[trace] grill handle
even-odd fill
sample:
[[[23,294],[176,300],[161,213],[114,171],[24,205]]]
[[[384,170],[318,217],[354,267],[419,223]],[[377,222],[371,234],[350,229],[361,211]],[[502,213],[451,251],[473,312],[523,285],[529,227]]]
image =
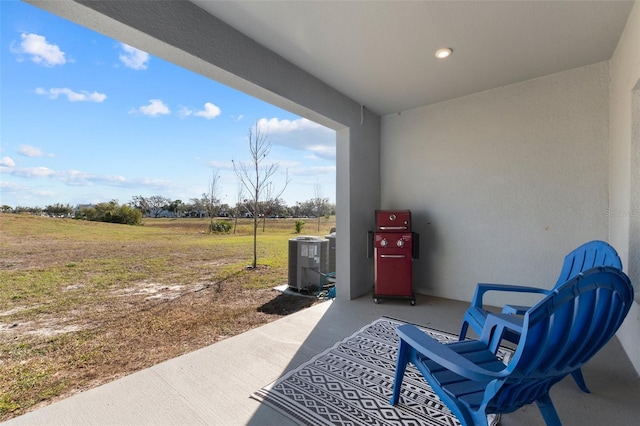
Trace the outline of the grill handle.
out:
[[[404,258],[407,256],[400,254],[395,255],[393,254],[381,254],[380,257],[383,258],[394,258],[401,259],[399,258]]]
[[[381,230],[407,230],[409,229],[405,226],[379,226],[378,228]]]

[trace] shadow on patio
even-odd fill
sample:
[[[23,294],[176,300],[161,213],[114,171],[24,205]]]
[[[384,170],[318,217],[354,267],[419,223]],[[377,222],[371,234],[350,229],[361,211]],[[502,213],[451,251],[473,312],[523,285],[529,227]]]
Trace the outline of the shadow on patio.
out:
[[[80,394],[9,421],[8,425],[31,424],[137,424],[285,425],[294,423],[274,410],[250,398],[252,393],[381,316],[387,316],[457,334],[467,303],[418,295],[416,307],[411,307],[407,301],[385,301],[381,304],[374,304],[369,296],[350,301],[340,300],[322,303],[250,331]],[[615,338],[582,369],[592,394],[583,394],[569,377],[554,387],[551,394],[561,419],[567,425],[600,424],[633,425],[640,416],[640,381],[618,342]],[[544,423],[536,406],[529,406],[502,418],[501,425],[540,425]]]

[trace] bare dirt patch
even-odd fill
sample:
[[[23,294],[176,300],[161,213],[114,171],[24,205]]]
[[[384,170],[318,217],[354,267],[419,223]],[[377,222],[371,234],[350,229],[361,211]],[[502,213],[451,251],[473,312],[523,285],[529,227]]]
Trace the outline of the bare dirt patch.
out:
[[[149,287],[144,285],[137,292],[133,290],[129,296],[123,296],[128,302],[112,309],[107,306],[98,307],[92,312],[88,308],[82,315],[58,320],[42,315],[31,321],[11,324],[0,329],[0,338],[3,344],[11,342],[17,350],[30,348],[30,356],[17,355],[13,360],[33,369],[43,368],[46,373],[31,389],[24,389],[29,394],[28,399],[12,412],[6,412],[1,416],[3,420],[49,403],[200,348],[256,327],[314,304],[314,299],[284,295],[269,289],[244,290],[240,279],[227,283],[218,291],[212,287],[201,290],[177,293],[166,287],[161,287],[153,296],[149,296]],[[31,374],[28,370],[20,370],[25,377],[17,377],[18,383],[4,384],[11,388]],[[51,388],[61,390],[55,395],[45,397]]]

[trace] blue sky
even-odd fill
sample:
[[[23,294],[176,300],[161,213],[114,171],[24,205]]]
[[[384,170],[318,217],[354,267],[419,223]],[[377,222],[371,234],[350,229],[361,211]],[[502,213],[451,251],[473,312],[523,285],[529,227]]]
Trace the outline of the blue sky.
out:
[[[258,122],[273,147],[266,163],[279,163],[279,173],[272,179],[276,188],[282,188],[286,169],[291,180],[282,197],[289,205],[314,198],[316,187],[321,187],[322,195],[335,204],[335,132],[283,110],[32,6],[15,0],[0,0],[0,205],[42,207],[56,203],[71,204],[104,202],[114,199],[126,204],[136,195],[148,196],[159,195],[186,202],[207,192],[215,170],[219,176],[221,201],[234,205],[238,192],[238,181],[233,172],[232,161],[249,161],[248,130]]]

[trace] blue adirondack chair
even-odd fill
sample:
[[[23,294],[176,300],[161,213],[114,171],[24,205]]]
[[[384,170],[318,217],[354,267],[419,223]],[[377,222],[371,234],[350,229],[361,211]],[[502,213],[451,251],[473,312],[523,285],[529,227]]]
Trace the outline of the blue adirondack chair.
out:
[[[622,263],[615,249],[604,241],[594,240],[580,246],[565,256],[561,272],[554,288],[562,284],[583,271],[598,266],[610,266],[622,270]],[[477,287],[470,306],[464,315],[460,333],[459,340],[465,340],[469,325],[479,336],[482,331],[489,311],[483,307],[483,295],[490,291],[495,291],[525,293],[535,293],[543,295],[549,294],[553,289],[549,289],[503,284],[493,284],[479,283]],[[506,305],[502,309],[502,313],[523,315],[529,308],[528,306]],[[580,389],[586,393],[590,392],[584,380],[581,370],[576,370],[572,375]],[[517,344],[520,335],[512,330],[508,330],[503,337],[507,340]],[[523,321],[519,319],[514,321]]]
[[[495,350],[505,330],[514,326],[509,320],[514,315],[500,314],[489,314],[479,340],[468,340],[442,344],[411,325],[401,325],[397,330],[400,340],[391,404],[396,405],[400,400],[401,389],[407,362],[414,364],[435,392],[464,425],[487,425],[487,414],[508,414],[527,404],[536,403],[547,425],[561,425],[560,419],[549,396],[549,388],[588,361],[615,334],[628,312],[633,301],[633,288],[627,276],[617,268],[599,267],[584,272],[559,286],[524,314],[524,321],[513,330],[521,333],[520,341],[510,361],[506,365],[495,356]]]

